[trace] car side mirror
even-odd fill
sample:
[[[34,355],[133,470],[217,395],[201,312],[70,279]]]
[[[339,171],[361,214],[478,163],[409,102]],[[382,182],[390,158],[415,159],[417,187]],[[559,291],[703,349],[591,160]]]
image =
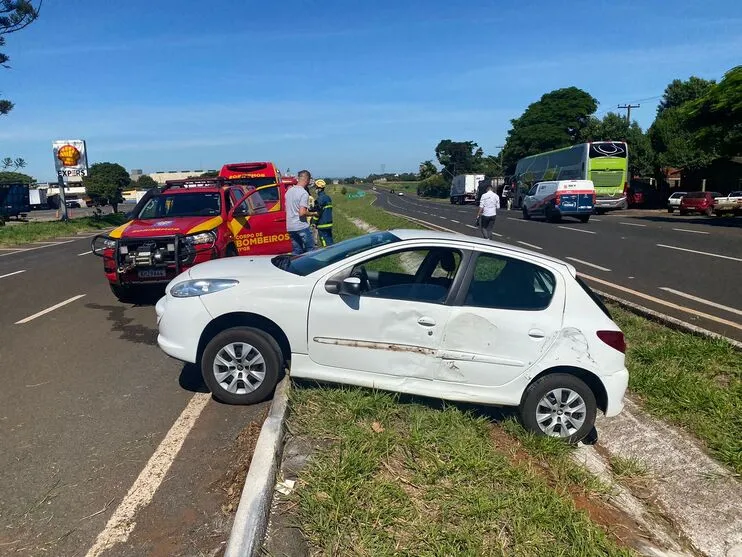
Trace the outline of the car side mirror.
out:
[[[330,279],[325,282],[325,290],[330,294],[336,295],[340,293],[341,289],[341,282],[337,280]]]
[[[361,294],[361,279],[357,277],[348,277],[343,280],[340,289],[342,293],[357,296]]]

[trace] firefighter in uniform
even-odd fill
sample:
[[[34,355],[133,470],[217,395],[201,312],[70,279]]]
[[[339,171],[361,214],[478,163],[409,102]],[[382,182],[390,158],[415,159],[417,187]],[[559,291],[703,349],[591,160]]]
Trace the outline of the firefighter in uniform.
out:
[[[325,190],[326,184],[324,180],[320,179],[315,182],[315,186],[317,193],[316,200],[313,211],[317,215],[315,219],[319,240],[319,245],[323,247],[333,245],[332,226],[333,228],[332,200]]]

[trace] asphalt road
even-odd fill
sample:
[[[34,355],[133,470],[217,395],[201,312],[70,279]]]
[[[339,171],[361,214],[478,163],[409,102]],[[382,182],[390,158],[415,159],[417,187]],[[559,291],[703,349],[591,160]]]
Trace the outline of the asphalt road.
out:
[[[156,345],[156,325],[153,305],[132,306],[119,303],[111,294],[103,275],[101,260],[90,254],[88,237],[68,237],[53,243],[38,243],[19,249],[0,248],[0,522],[0,555],[174,555],[207,554],[227,539],[231,520],[221,510],[236,458],[234,442],[241,430],[261,423],[266,405],[250,407],[224,406],[210,399],[197,371],[165,356]],[[105,541],[126,540],[105,551]],[[89,551],[98,539],[100,551]],[[126,495],[136,482],[135,494]]]
[[[569,261],[592,287],[742,342],[742,217],[709,218],[701,216],[682,216],[654,211],[637,211],[615,212],[593,217],[585,224],[567,217],[560,223],[549,223],[539,220],[524,221],[520,211],[503,211],[498,212],[495,228],[498,240]],[[379,191],[377,204],[382,208],[460,233],[475,235],[479,233],[474,224],[477,208],[472,205],[457,206],[407,195],[401,196]]]

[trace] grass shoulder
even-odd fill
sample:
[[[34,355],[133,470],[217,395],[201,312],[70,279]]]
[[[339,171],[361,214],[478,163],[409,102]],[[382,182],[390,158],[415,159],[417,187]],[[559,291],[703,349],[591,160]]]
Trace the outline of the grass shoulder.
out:
[[[82,232],[100,230],[123,224],[126,220],[125,216],[121,213],[103,215],[99,217],[92,216],[73,219],[66,221],[34,222],[17,224],[0,227],[0,246],[13,246],[38,241],[52,239],[62,236],[72,235]]]

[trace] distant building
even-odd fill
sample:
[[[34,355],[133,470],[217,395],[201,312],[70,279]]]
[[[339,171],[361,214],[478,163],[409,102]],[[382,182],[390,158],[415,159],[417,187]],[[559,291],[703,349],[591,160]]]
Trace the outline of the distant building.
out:
[[[133,181],[138,181],[139,179],[143,174],[143,173],[142,169],[132,169],[130,172],[130,179]]]

